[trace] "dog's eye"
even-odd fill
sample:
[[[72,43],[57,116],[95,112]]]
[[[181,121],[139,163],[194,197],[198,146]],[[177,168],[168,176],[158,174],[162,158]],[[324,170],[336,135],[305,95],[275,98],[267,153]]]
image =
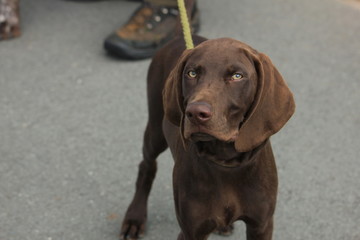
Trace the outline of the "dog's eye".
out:
[[[237,81],[237,80],[241,80],[243,77],[243,75],[239,73],[234,73],[236,74],[233,74],[231,79]]]
[[[193,78],[197,77],[197,73],[193,70],[191,70],[186,74],[190,77]]]

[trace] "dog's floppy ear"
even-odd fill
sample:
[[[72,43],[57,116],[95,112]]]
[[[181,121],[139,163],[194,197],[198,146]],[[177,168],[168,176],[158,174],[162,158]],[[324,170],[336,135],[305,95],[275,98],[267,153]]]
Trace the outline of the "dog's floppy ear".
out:
[[[185,109],[184,111],[183,101],[184,101],[182,93],[182,82],[183,70],[190,53],[193,51],[191,50],[185,50],[180,57],[177,63],[170,73],[166,81],[165,86],[163,92],[163,102],[165,115],[166,119],[175,125],[180,127]]]
[[[260,53],[253,57],[257,74],[257,90],[254,101],[246,117],[245,121],[239,129],[239,134],[235,142],[235,147],[238,152],[246,152],[251,150],[258,146],[268,138],[280,130],[294,113],[295,107],[293,96],[286,83],[278,71],[274,66],[271,61],[266,55]]]

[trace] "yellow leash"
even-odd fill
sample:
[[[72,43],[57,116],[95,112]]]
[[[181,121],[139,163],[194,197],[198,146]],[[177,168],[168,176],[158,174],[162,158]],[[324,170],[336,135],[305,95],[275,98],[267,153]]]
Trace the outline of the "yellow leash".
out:
[[[187,13],[185,5],[184,0],[178,0],[178,5],[182,27],[184,38],[186,46],[187,49],[191,49],[194,48],[191,32],[191,30]]]

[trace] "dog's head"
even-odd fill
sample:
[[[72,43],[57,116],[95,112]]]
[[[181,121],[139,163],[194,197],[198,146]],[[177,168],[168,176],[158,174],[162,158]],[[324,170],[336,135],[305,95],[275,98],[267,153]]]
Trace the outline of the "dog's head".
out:
[[[236,150],[240,152],[246,152],[252,150],[282,128],[294,112],[295,106],[292,94],[280,74],[266,55],[259,53],[247,45],[236,40],[224,38],[207,41],[190,50],[185,51],[168,77],[163,94],[165,115],[168,120],[181,128],[181,133],[185,141],[209,141],[216,139],[225,142],[234,142]]]

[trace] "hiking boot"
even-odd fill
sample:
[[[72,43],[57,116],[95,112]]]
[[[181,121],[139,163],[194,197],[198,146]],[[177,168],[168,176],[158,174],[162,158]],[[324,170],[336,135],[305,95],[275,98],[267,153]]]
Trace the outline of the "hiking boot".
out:
[[[104,43],[104,48],[110,53],[118,57],[126,59],[143,59],[152,57],[157,50],[176,35],[179,24],[179,12],[177,7],[162,6],[158,6],[145,2],[134,12],[134,13],[130,18],[127,23],[114,33],[107,37]],[[199,28],[199,14],[195,4],[190,19],[193,32],[197,32]]]

